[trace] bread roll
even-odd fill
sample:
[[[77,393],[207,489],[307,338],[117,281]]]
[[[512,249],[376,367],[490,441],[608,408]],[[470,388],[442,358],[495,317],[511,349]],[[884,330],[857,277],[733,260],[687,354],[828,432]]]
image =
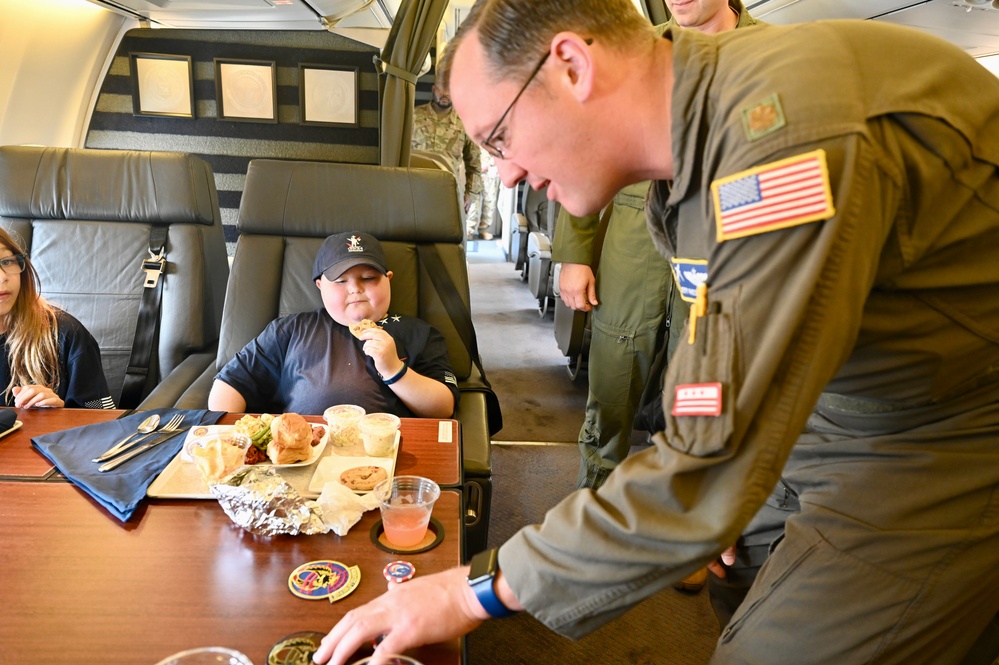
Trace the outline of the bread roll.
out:
[[[273,464],[290,464],[306,460],[311,456],[313,435],[311,425],[300,415],[293,413],[287,413],[275,417],[271,423],[271,431],[272,439],[267,448],[268,457]]]

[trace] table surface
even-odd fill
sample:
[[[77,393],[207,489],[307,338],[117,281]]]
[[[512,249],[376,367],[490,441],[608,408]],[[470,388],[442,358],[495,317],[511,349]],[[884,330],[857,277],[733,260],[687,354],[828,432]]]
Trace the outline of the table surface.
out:
[[[24,426],[0,441],[0,537],[5,562],[0,568],[0,663],[113,663],[149,665],[177,651],[197,646],[216,645],[242,650],[256,665],[266,665],[269,648],[287,634],[308,630],[327,632],[346,611],[380,595],[386,589],[382,571],[385,564],[402,558],[413,563],[419,576],[455,567],[462,560],[461,492],[445,488],[433,511],[434,518],[443,526],[445,537],[437,546],[423,553],[402,555],[375,548],[370,533],[379,520],[377,512],[368,512],[346,535],[256,537],[230,521],[214,500],[148,500],[124,525],[72,484],[51,475],[51,464],[30,447],[30,438],[49,431],[111,419],[122,412],[63,409],[17,413]],[[325,558],[360,568],[361,582],[354,592],[340,601],[298,599],[288,590],[288,577],[298,565]],[[444,455],[437,440],[438,421],[405,419],[397,473],[447,472],[458,454]],[[462,640],[415,649],[410,654],[426,665],[462,663]],[[234,422],[238,415],[227,415],[221,422]],[[460,458],[455,469],[460,480]]]

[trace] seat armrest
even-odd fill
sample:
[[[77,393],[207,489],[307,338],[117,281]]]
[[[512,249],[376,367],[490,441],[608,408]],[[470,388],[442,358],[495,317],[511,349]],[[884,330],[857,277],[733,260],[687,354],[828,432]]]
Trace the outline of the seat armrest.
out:
[[[525,234],[529,232],[529,227],[527,218],[521,213],[515,213],[514,217],[514,221],[517,227],[520,232]]]
[[[187,409],[206,409],[207,407],[209,394],[214,381],[214,377],[219,373],[214,362],[204,370],[204,371],[188,388],[179,398],[176,403],[176,408]]]
[[[488,415],[485,394],[478,389],[461,390],[461,397],[455,417],[461,424],[461,433],[463,468],[465,479],[478,477],[487,478],[491,475],[490,438],[488,430]]]
[[[200,378],[207,368],[211,368],[214,376],[214,368],[217,352],[214,349],[189,355],[162,380],[141,403],[137,408],[142,410],[173,407],[194,382]]]

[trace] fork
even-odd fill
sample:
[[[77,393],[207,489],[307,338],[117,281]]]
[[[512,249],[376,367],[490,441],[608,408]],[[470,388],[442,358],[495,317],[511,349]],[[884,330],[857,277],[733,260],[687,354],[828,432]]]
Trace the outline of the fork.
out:
[[[127,450],[133,449],[137,445],[144,440],[157,434],[174,431],[179,427],[185,418],[184,414],[177,413],[169,421],[158,429],[148,434],[138,437],[126,445],[120,448],[110,450],[93,460],[95,462],[102,462],[114,457]]]
[[[98,471],[105,472],[113,469],[132,458],[170,439],[177,433],[182,432],[190,428],[180,426],[184,419],[183,415],[177,414],[167,424],[155,432],[158,436],[151,442],[137,448],[130,446],[131,450],[126,454],[119,457],[98,467]]]

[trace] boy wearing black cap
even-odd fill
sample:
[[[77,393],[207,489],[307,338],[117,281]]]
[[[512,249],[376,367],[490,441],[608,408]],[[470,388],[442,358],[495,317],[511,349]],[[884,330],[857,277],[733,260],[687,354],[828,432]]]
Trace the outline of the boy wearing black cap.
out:
[[[389,314],[392,272],[388,270],[382,246],[373,236],[360,232],[336,234],[325,239],[314,261],[314,280],[322,295],[324,308],[286,316],[275,321],[245,347],[216,376],[209,398],[210,409],[234,412],[290,412],[321,415],[327,407],[337,404],[357,404],[369,412],[390,412],[402,417],[450,417],[458,400],[457,382],[450,364],[443,335],[421,319]],[[351,328],[366,320],[377,324],[352,334]]]

